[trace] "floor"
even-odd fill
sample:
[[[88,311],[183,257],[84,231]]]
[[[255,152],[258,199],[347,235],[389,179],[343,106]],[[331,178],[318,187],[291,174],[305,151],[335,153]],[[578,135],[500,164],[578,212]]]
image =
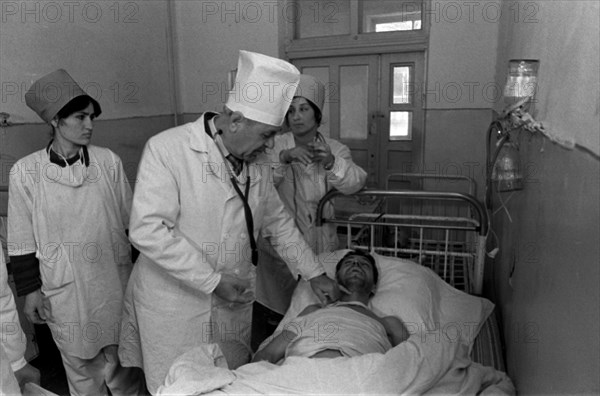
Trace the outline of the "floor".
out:
[[[39,355],[31,361],[31,364],[40,370],[41,376],[41,387],[58,395],[69,395],[68,385],[60,353],[56,347],[49,329],[47,325],[35,325],[35,332],[39,351]]]

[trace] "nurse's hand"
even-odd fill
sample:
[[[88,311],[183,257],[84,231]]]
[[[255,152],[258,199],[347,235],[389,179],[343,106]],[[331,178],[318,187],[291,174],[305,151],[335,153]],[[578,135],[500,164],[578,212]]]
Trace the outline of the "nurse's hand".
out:
[[[254,299],[254,293],[250,288],[251,286],[250,281],[237,278],[229,274],[221,273],[221,280],[213,292],[222,299],[230,302],[243,304],[252,302]]]
[[[309,280],[309,281],[314,292],[317,296],[322,304],[325,305],[336,301],[340,298],[341,294],[337,282],[328,277],[325,273],[321,275],[316,277]]]
[[[280,154],[280,161],[285,164],[285,163],[298,162],[302,163],[303,165],[307,165],[313,162],[313,154],[307,147],[297,146],[291,149],[283,150]]]
[[[330,146],[323,142],[316,141],[318,142],[312,142],[308,144],[310,150],[312,150],[313,156],[313,160],[318,163],[321,163],[326,169],[330,170],[334,163],[335,159],[334,155],[332,154]]]
[[[35,291],[28,294],[25,299],[24,312],[27,318],[31,323],[36,324],[44,324],[48,318],[45,312],[43,304],[43,297],[40,289]]]

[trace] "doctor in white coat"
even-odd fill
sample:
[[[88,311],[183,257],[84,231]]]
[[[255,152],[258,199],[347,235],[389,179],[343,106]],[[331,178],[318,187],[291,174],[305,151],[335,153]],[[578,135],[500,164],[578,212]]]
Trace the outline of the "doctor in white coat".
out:
[[[258,260],[255,238],[259,232],[270,237],[293,274],[307,279],[323,302],[339,299],[337,285],[325,273],[284,207],[273,185],[269,168],[252,163],[267,148],[273,146],[273,139],[283,121],[299,79],[299,72],[292,64],[263,55],[241,50],[235,85],[221,114],[207,113],[194,122],[168,130],[153,137],[146,144],[139,168],[134,196],[129,238],[141,253],[132,273],[126,293],[119,354],[124,364],[143,367],[149,391],[153,393],[162,384],[170,366],[178,356],[196,346],[213,343],[219,345],[231,369],[249,361],[252,306],[255,283],[255,265]]]

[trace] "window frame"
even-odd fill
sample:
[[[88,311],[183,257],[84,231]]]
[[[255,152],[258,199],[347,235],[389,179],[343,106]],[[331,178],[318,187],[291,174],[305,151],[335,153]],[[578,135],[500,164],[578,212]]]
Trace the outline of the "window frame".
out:
[[[292,60],[306,58],[354,55],[364,55],[376,53],[390,53],[424,51],[428,48],[430,25],[430,13],[425,11],[431,7],[431,0],[422,0],[422,16],[421,29],[417,30],[385,32],[377,32],[361,33],[362,20],[361,9],[361,0],[350,0],[350,34],[320,37],[296,38],[296,17],[288,19],[284,18],[280,19],[283,26],[285,40],[283,46],[285,57]],[[298,0],[286,0],[287,4]]]

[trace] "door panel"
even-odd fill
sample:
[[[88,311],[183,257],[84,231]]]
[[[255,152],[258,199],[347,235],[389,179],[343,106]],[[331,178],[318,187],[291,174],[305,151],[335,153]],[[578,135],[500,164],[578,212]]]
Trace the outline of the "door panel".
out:
[[[382,76],[381,83],[381,116],[378,185],[382,188],[418,188],[409,182],[394,182],[388,183],[388,176],[393,173],[417,171],[421,169],[424,115],[421,92],[419,88],[423,86],[423,79],[424,73],[422,53],[403,53],[399,54],[382,54],[381,63]]]

